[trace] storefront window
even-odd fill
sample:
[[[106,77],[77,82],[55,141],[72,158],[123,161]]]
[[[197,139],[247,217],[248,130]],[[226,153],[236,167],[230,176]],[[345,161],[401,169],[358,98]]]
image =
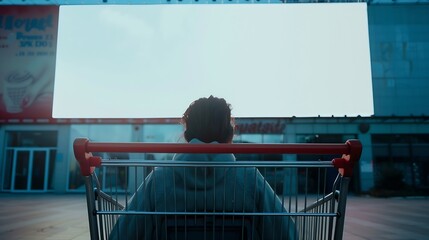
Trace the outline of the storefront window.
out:
[[[143,142],[176,143],[185,142],[183,135],[183,126],[179,124],[146,124],[142,126]],[[153,154],[154,153],[149,153],[145,155],[145,159],[152,160],[171,160],[174,154],[159,153]]]
[[[298,191],[300,192],[304,189],[310,193],[317,193],[322,192],[326,193],[331,191],[332,185],[338,173],[337,169],[329,168],[325,169],[311,168],[300,168],[298,171]],[[301,135],[296,135],[297,143],[343,143],[350,139],[355,139],[357,135],[341,134],[305,134]],[[342,156],[336,155],[319,155],[301,154],[297,154],[297,161],[330,161],[334,158],[340,157]],[[350,185],[350,191],[359,191],[358,179],[359,175],[359,168],[355,166],[354,171],[354,177]]]
[[[82,125],[71,125],[71,143],[78,137],[86,137],[93,141],[114,142],[132,142],[132,125],[104,124],[97,125],[89,124]],[[83,178],[82,178],[78,163],[75,159],[73,152],[69,152],[71,161],[70,160],[69,170],[68,189],[73,191],[75,190],[84,191],[85,187]],[[116,181],[124,182],[126,181],[125,177],[127,174],[125,173],[123,168],[117,168],[114,173],[106,169],[101,180],[104,187],[105,186],[112,185],[112,178]],[[124,157],[122,154],[119,158],[118,156],[102,155],[105,157],[125,160],[129,159],[128,155]],[[122,185],[119,183],[115,182],[116,187]],[[119,178],[115,177],[119,176]]]
[[[7,137],[6,139],[7,143],[7,147],[57,147],[57,131],[13,131],[7,133]]]
[[[233,142],[236,143],[283,143],[284,139],[284,134],[239,134],[234,136]],[[272,187],[279,193],[283,193],[284,179],[286,174],[286,170],[282,168],[258,168],[261,173]],[[283,154],[234,154],[237,161],[283,161]]]
[[[171,143],[184,142],[183,133],[183,126],[179,124],[145,124],[142,128],[143,138],[143,142],[164,142]]]
[[[6,150],[6,154],[3,170],[4,168],[3,175],[3,190],[11,190],[12,170],[14,155],[14,151],[12,149],[8,149]]]
[[[41,192],[53,189],[53,177],[57,148],[57,131],[11,131],[6,133],[6,143],[5,154],[3,164],[3,182],[2,189],[8,191],[16,191]]]
[[[237,143],[263,143],[283,143],[284,141],[284,135],[282,134],[237,134],[239,135],[235,135],[233,141]]]
[[[372,136],[372,149],[374,158],[373,162],[374,166],[375,185],[376,189],[381,189],[389,191],[416,192],[423,192],[429,190],[429,154],[427,150],[429,147],[429,135],[425,134],[379,134]]]

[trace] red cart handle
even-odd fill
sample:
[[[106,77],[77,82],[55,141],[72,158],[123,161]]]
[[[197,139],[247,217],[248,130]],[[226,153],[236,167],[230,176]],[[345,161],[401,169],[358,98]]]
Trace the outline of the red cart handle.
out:
[[[354,166],[359,160],[361,155],[362,147],[361,142],[357,140],[349,140],[345,143],[349,146],[349,153],[344,153],[341,158],[336,158],[332,160],[333,165],[337,168],[342,176],[347,177],[351,177],[353,174],[353,170]]]
[[[101,157],[96,156],[92,156],[92,152],[87,152],[86,147],[87,149],[87,144],[89,143],[89,139],[85,138],[77,138],[74,142],[74,154],[80,166],[82,176],[88,176],[92,174],[95,168],[101,165]]]
[[[74,153],[76,158],[80,165],[81,171],[83,176],[89,176],[94,170],[94,168],[100,166],[101,162],[101,158],[96,156],[92,156],[92,152],[123,152],[146,153],[260,153],[295,154],[337,154],[342,155],[344,157],[332,160],[333,165],[345,176],[351,176],[354,164],[359,161],[362,149],[362,146],[359,140],[349,140],[344,144],[303,143],[299,144],[290,143],[286,144],[194,144],[172,143],[113,143],[91,142],[86,138],[77,138],[74,142]]]

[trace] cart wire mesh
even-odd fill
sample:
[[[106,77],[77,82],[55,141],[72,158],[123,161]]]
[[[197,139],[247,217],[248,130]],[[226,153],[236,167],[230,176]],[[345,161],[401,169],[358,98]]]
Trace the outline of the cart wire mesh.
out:
[[[82,174],[85,179],[89,224],[91,239],[272,239],[342,239],[348,188],[354,165],[359,161],[362,147],[358,140],[349,140],[345,143],[336,144],[228,144],[112,143],[92,142],[85,138],[75,139],[74,148],[75,156],[80,165]],[[303,154],[336,156],[332,161],[321,161],[317,159],[313,161],[249,161],[245,160],[227,161],[204,161],[148,160],[148,153],[167,153],[222,154],[228,153],[243,154]],[[125,157],[119,158],[117,153],[126,153]]]

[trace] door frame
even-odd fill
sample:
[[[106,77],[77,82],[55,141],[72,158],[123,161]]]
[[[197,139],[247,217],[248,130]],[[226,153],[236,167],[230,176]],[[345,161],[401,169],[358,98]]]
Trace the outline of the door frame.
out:
[[[33,192],[31,193],[40,192],[47,192],[48,190],[49,177],[50,155],[50,151],[52,148],[28,147],[14,147],[8,149],[13,151],[13,158],[11,178],[11,182],[10,191],[13,192]],[[18,152],[25,152],[25,151],[29,152],[28,166],[27,183],[27,189],[15,189],[15,184],[17,161]],[[32,183],[32,178],[34,158],[34,152],[45,152],[45,163],[44,176],[43,189],[31,189]]]

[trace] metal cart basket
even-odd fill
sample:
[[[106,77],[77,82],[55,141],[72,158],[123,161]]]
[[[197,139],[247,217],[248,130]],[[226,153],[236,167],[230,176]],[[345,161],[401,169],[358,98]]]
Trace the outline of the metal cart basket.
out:
[[[90,234],[92,239],[342,239],[348,190],[354,166],[359,160],[362,150],[362,146],[359,140],[349,140],[345,143],[323,144],[304,143],[300,144],[199,144],[177,143],[123,143],[93,142],[85,138],[77,138],[74,143],[74,153],[85,181]],[[172,159],[174,154],[187,154],[194,157],[190,160]],[[263,154],[267,157],[262,161],[251,160],[254,154]],[[315,157],[313,161],[297,161],[297,156]],[[163,153],[163,160],[154,160],[154,154]],[[214,155],[220,157],[217,161],[204,159]],[[237,160],[228,160],[233,154],[237,156]],[[328,157],[328,162],[322,159]]]

